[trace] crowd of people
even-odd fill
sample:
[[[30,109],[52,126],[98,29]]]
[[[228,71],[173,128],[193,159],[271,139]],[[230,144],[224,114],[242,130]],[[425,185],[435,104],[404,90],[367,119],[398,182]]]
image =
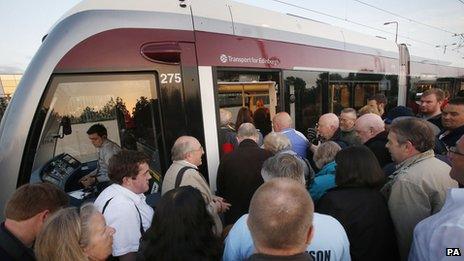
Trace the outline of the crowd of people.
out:
[[[149,189],[149,158],[141,152],[117,149],[105,163],[103,181],[111,181],[94,202],[68,208],[68,197],[64,192],[47,183],[23,185],[16,191],[5,207],[5,220],[0,227],[0,257],[4,260],[284,260],[444,260],[448,248],[464,250],[464,208],[464,146],[464,98],[456,98],[445,102],[444,93],[438,89],[430,89],[422,94],[417,116],[408,107],[398,106],[385,112],[386,98],[380,93],[370,99],[363,109],[344,108],[339,115],[328,113],[321,115],[316,126],[305,135],[294,128],[291,116],[285,112],[278,112],[271,120],[263,105],[256,116],[247,108],[241,108],[234,125],[231,111],[220,109],[221,123],[219,137],[221,157],[217,174],[217,191],[212,191],[199,169],[204,153],[203,145],[195,137],[183,136],[176,140],[171,150],[172,164],[164,175],[160,199],[154,206],[147,204],[144,193]],[[100,182],[100,176],[87,175],[83,183]],[[256,125],[270,124],[273,129],[257,129]]]

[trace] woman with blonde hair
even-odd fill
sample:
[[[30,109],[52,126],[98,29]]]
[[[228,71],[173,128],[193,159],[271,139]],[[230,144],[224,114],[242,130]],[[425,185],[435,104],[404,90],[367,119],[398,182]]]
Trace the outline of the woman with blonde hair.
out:
[[[107,226],[103,216],[92,203],[82,205],[80,208],[71,207],[59,210],[51,217],[47,221],[39,234],[35,243],[35,253],[38,261],[55,261],[62,260],[85,261],[91,260],[93,261],[106,260],[111,253],[112,249],[113,236],[115,229]]]

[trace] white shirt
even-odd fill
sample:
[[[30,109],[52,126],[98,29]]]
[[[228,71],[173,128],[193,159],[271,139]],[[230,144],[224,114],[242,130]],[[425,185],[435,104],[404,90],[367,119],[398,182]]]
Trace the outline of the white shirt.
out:
[[[113,247],[112,256],[120,256],[132,252],[137,252],[139,248],[139,242],[141,237],[140,228],[140,217],[137,211],[137,207],[140,212],[144,232],[150,227],[154,211],[145,201],[145,196],[143,194],[136,194],[130,190],[118,184],[113,184],[106,188],[98,197],[94,203],[100,212],[102,212],[104,206],[109,199],[111,199],[105,210],[104,215],[107,225],[113,227],[116,231],[113,237]]]
[[[463,257],[456,257],[446,256],[446,248],[460,248],[461,255],[464,255],[464,189],[451,189],[447,192],[445,205],[443,207],[439,212],[423,220],[415,227],[414,234],[414,238],[408,260],[413,261],[417,260],[424,261],[449,260],[458,260]]]

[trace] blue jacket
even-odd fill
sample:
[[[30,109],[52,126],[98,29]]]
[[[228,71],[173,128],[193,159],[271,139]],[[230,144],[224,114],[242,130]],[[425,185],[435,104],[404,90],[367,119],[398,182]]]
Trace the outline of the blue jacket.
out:
[[[326,192],[328,190],[332,188],[336,187],[335,182],[336,165],[335,161],[331,161],[333,162],[328,163],[317,173],[316,173],[314,181],[312,185],[309,190],[309,192],[314,202],[317,202]]]

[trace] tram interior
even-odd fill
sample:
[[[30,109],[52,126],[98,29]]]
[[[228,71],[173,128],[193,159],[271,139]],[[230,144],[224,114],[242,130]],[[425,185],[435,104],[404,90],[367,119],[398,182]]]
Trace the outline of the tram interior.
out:
[[[40,112],[44,115],[45,122],[34,159],[33,169],[30,182],[49,182],[56,185],[76,198],[83,199],[87,196],[98,193],[96,186],[84,191],[79,179],[97,168],[97,150],[90,141],[86,132],[93,125],[97,123],[102,124],[108,131],[108,138],[123,149],[143,151],[151,157],[150,166],[150,172],[152,176],[149,193],[156,193],[161,189],[161,174],[160,157],[157,142],[158,133],[153,118],[159,113],[154,81],[154,77],[147,75],[120,75],[109,77],[105,75],[92,75],[76,77],[69,76],[55,77]]]

